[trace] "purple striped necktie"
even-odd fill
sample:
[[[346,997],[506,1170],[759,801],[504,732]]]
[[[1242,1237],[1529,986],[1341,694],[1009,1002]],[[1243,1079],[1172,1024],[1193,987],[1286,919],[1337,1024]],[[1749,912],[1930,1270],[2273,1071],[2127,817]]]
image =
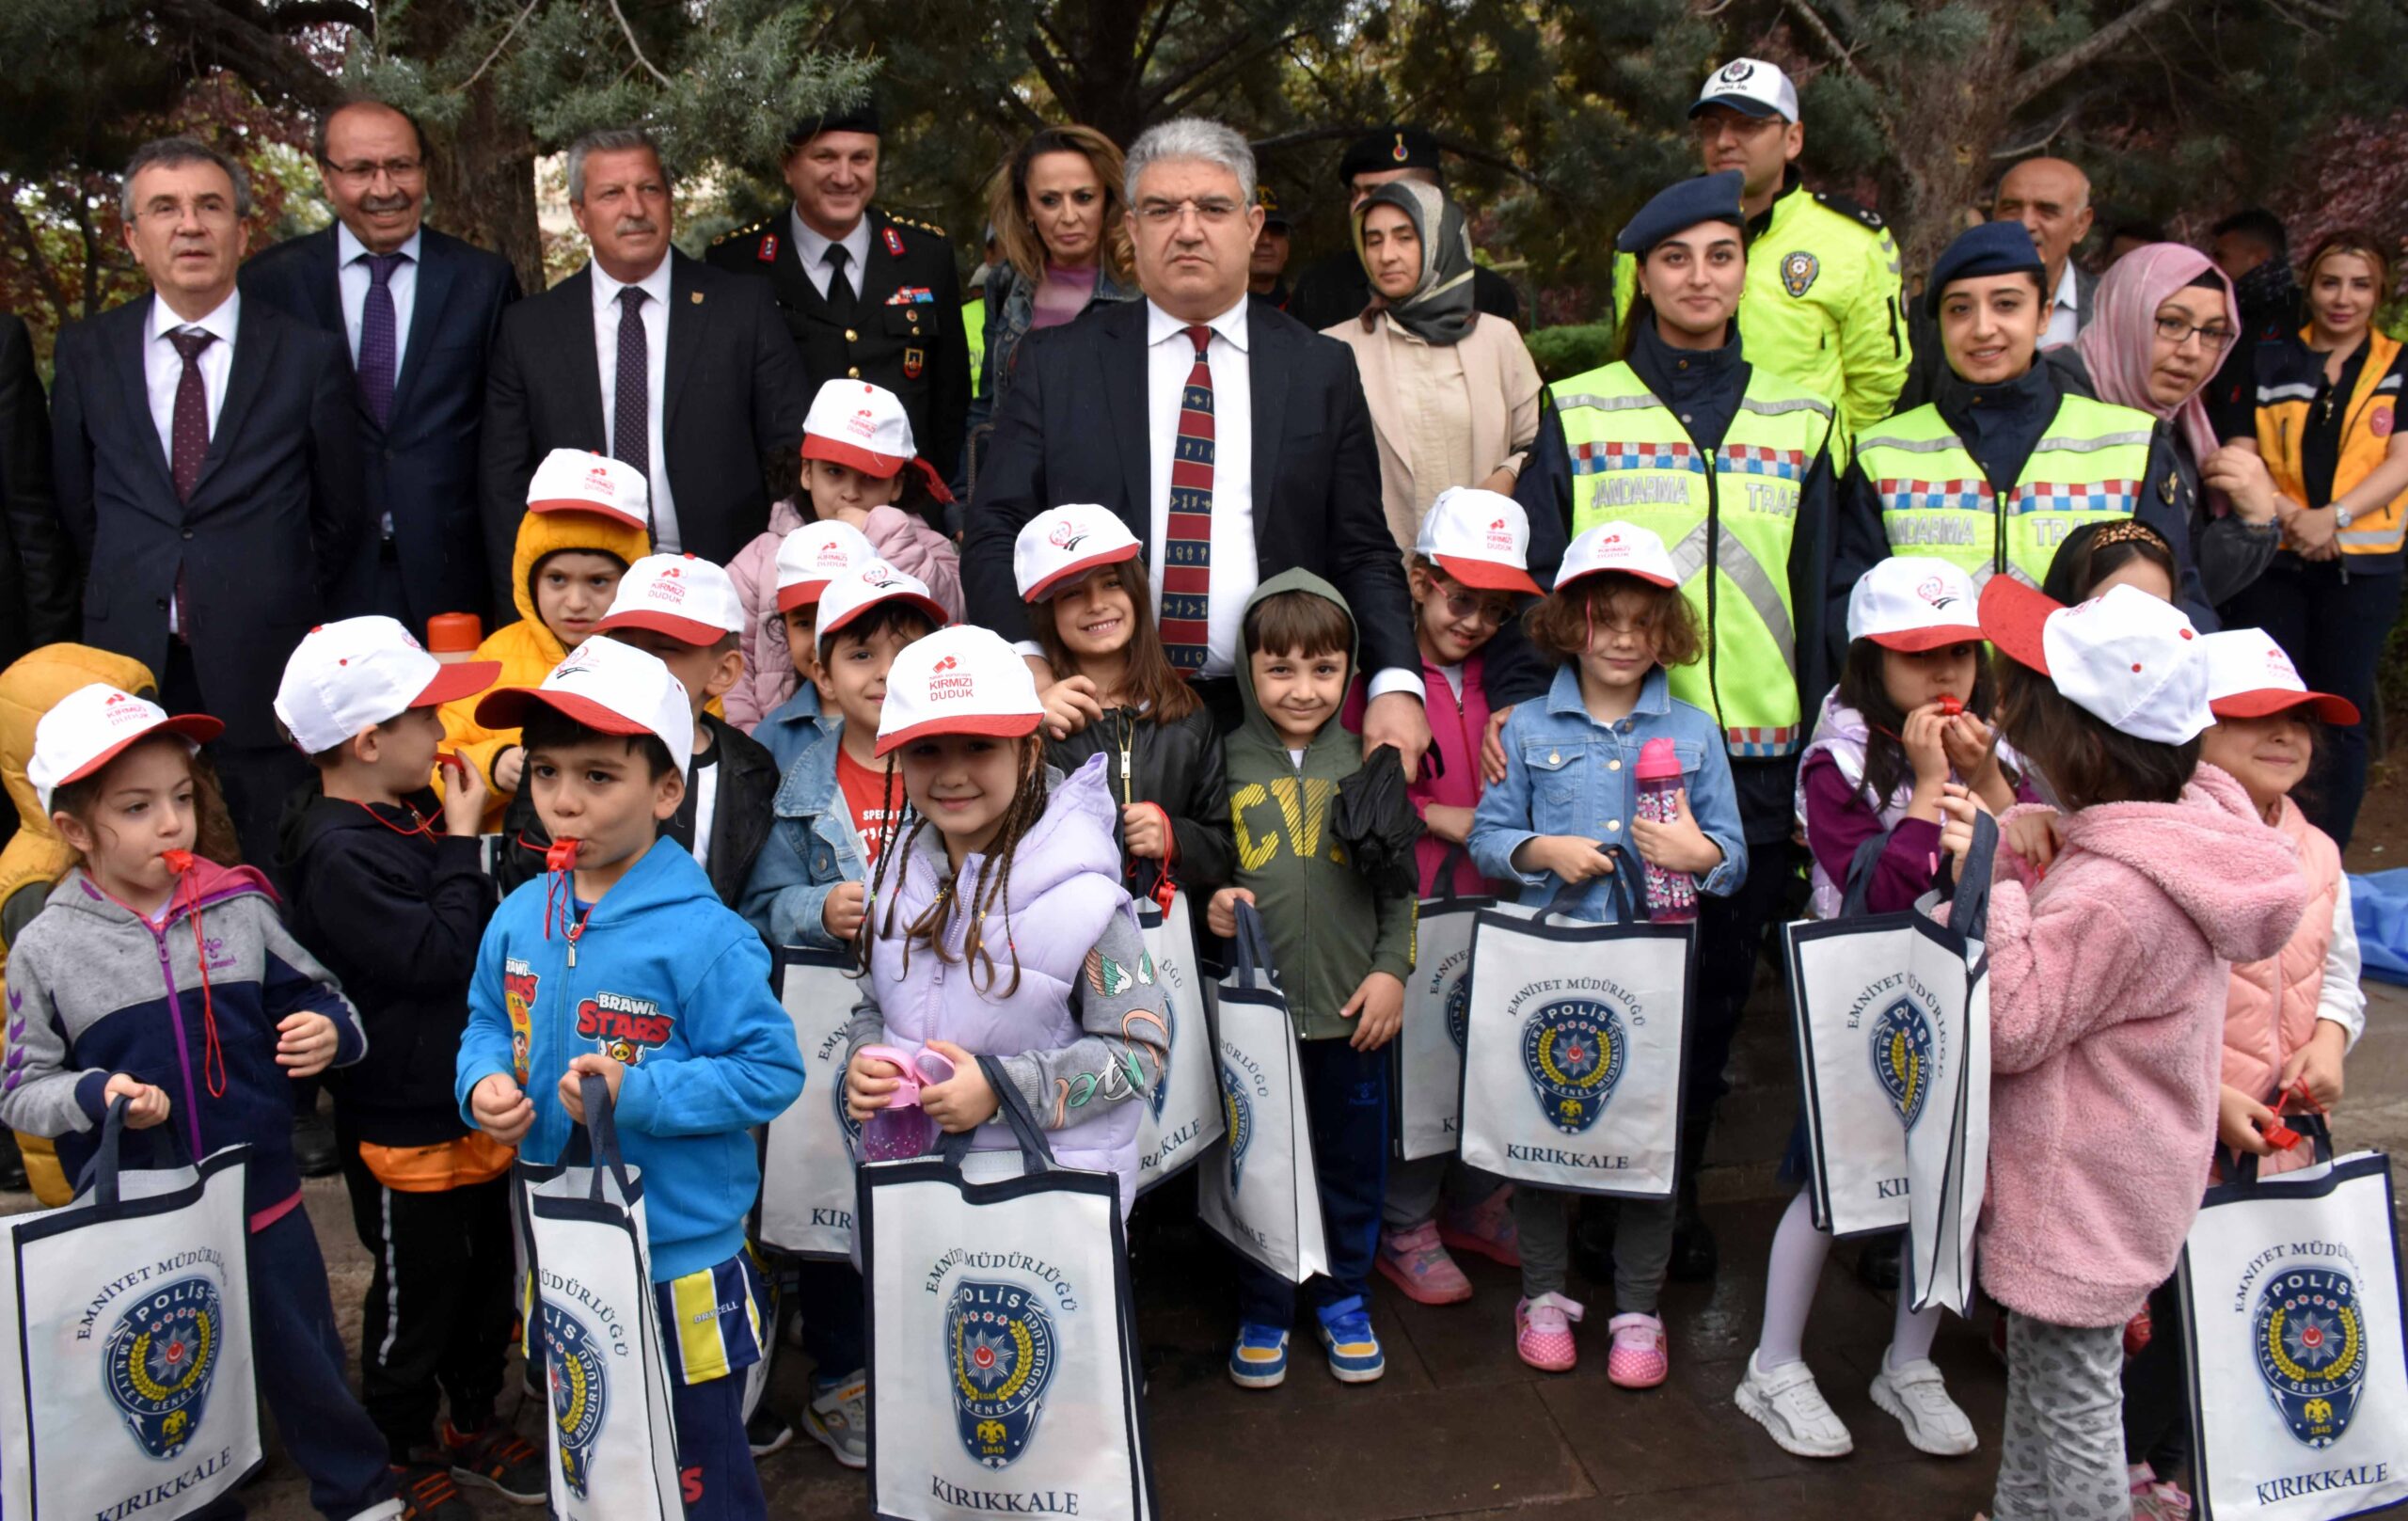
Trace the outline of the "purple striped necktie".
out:
[[[388,283],[393,272],[408,256],[398,252],[386,254],[363,253],[357,261],[366,264],[371,281],[363,308],[357,372],[363,403],[380,429],[388,425],[392,404],[398,360],[396,313]]]
[[[1160,628],[1172,665],[1191,680],[1203,667],[1209,655],[1212,535],[1215,453],[1213,391],[1208,356],[1212,329],[1205,325],[1191,325],[1183,332],[1194,347],[1195,360],[1182,395],[1171,470]]]

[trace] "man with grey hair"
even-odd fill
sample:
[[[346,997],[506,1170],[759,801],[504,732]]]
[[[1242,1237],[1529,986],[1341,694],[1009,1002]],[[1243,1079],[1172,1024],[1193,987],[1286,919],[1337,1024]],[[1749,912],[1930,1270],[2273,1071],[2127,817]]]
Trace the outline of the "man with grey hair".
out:
[[[348,358],[341,341],[238,293],[250,198],[241,165],[191,137],[145,143],[129,162],[120,190],[124,242],[151,282],[151,292],[59,333],[52,403],[56,509],[90,572],[83,607],[84,642],[142,660],[159,678],[160,697],[171,712],[208,711],[228,725],[212,749],[246,860],[272,863],[280,804],[310,768],[277,734],[271,705],[286,657],[311,625],[356,610],[372,568],[361,557],[370,545]]]
[[[567,174],[572,214],[593,247],[588,266],[549,290],[515,304],[504,312],[489,367],[482,436],[481,494],[497,619],[511,619],[521,589],[510,581],[515,539],[534,466],[553,448],[603,452],[630,464],[649,480],[652,546],[662,553],[684,550],[722,564],[768,525],[769,499],[761,465],[799,447],[805,400],[800,369],[765,283],[729,276],[674,250],[673,186],[653,139],[638,129],[588,133],[568,149]]]

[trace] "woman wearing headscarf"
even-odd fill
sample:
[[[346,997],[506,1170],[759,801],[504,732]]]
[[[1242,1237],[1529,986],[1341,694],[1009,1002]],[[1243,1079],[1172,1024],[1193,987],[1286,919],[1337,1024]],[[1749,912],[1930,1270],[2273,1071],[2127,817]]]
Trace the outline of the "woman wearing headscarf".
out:
[[[2184,246],[2153,242],[2131,251],[2109,269],[2097,286],[2093,319],[2073,343],[2043,355],[2064,391],[2149,413],[2160,420],[2159,433],[2172,444],[2174,505],[2191,525],[2190,542],[2205,599],[2220,606],[2264,573],[2279,547],[2275,485],[2262,460],[2249,447],[2219,444],[2206,405],[2206,389],[2242,329],[2230,281],[2203,252]]]
[[[1476,486],[1511,495],[1539,424],[1541,380],[1516,328],[1508,321],[1475,310],[1471,247],[1462,211],[1433,185],[1400,180],[1376,187],[1354,214],[1354,242],[1374,293],[1364,312],[1325,331],[1354,350],[1377,439],[1386,517],[1401,551],[1410,550],[1433,501],[1450,486]]]

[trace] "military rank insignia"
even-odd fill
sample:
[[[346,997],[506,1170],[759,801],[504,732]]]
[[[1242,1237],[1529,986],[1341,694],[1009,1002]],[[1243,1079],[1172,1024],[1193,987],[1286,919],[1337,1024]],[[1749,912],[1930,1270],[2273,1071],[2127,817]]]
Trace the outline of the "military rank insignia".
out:
[[[905,255],[906,246],[898,231],[891,226],[882,230],[883,240],[890,256],[900,259]]]
[[[1803,298],[1819,274],[1819,262],[1814,255],[1799,249],[1785,255],[1779,265],[1782,281],[1788,294],[1794,298]]]
[[[906,348],[903,355],[902,366],[905,378],[915,380],[920,377],[925,368],[925,350],[918,348]]]
[[[952,1393],[960,1440],[970,1456],[987,1469],[1002,1469],[1022,1455],[1033,1437],[1055,1368],[1056,1336],[1052,1312],[1036,1292],[1016,1284],[964,1279],[958,1284],[947,1306],[945,1329],[950,1352]]]
[[[759,241],[756,250],[756,261],[764,262],[775,262],[778,246],[778,239],[775,233],[764,235]]]

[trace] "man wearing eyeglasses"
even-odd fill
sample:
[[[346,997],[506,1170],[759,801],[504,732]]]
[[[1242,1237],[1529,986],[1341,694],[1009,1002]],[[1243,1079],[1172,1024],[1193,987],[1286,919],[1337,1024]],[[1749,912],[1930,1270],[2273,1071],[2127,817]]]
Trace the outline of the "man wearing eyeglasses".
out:
[[[1881,216],[1839,196],[1805,191],[1798,163],[1805,139],[1796,87],[1783,71],[1770,62],[1744,57],[1732,60],[1709,75],[1688,115],[1704,173],[1741,170],[1749,253],[1746,289],[1736,320],[1749,360],[1835,403],[1840,426],[1833,439],[1835,467],[1845,463],[1846,439],[1891,412],[1909,368],[1911,342],[1902,304],[1901,256]],[[1615,263],[1615,310],[1626,312],[1635,291],[1636,260],[1622,254]]]
[[[421,634],[435,612],[482,610],[487,599],[487,574],[477,504],[477,464],[486,359],[503,308],[521,294],[515,270],[504,258],[423,226],[427,186],[426,146],[414,119],[396,106],[354,99],[322,116],[312,142],[322,184],[338,220],[328,229],[278,244],[247,261],[239,276],[242,292],[344,341],[351,361],[373,535],[374,566],[334,614],[384,612]]]

